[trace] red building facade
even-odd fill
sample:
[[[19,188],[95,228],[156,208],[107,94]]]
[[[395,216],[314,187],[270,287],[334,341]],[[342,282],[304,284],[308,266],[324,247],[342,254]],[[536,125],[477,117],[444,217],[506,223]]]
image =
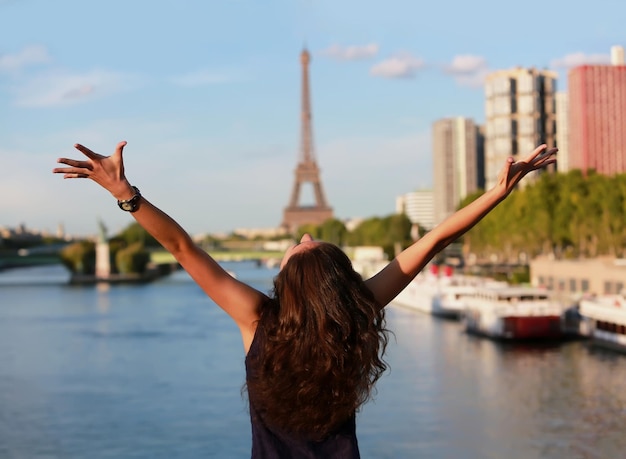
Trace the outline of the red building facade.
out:
[[[568,77],[569,109],[569,168],[587,171],[593,169],[602,174],[609,175],[626,172],[626,65],[582,65],[571,70]]]

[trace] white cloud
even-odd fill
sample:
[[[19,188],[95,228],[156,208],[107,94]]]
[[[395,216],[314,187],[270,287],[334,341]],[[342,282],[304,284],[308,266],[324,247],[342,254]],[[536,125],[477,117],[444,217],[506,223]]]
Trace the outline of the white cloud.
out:
[[[127,90],[137,85],[137,78],[124,74],[99,70],[95,70],[84,74],[70,74],[62,72],[53,72],[39,75],[28,80],[19,81],[20,86],[16,90],[16,105],[24,107],[46,107],[68,105],[74,104],[101,97]]]
[[[319,52],[320,55],[342,61],[346,61],[366,59],[376,56],[379,50],[378,44],[372,44],[357,46],[359,45],[347,46],[343,46],[335,44]]]
[[[586,64],[592,65],[601,64],[610,64],[610,56],[607,54],[587,54],[580,52],[569,54],[561,58],[558,58],[551,61],[551,66],[555,68],[563,68],[567,69]]]
[[[458,85],[475,88],[483,86],[485,77],[489,72],[487,62],[485,58],[481,56],[471,55],[458,55],[453,58],[452,62],[444,67],[444,72],[453,76]]]
[[[94,70],[81,74],[74,74],[61,70],[40,69],[32,75],[27,76],[20,72],[30,66],[52,63],[52,60],[45,47],[36,45],[24,47],[20,52],[14,54],[0,55],[0,73],[9,74],[12,81],[12,89],[16,106],[27,107],[48,107],[74,104],[126,90],[137,85],[137,78],[119,73],[102,70]]]
[[[401,54],[387,59],[373,66],[370,70],[370,75],[388,78],[413,78],[417,71],[425,67],[425,63],[422,59],[414,57],[408,54]]]
[[[45,47],[37,45],[32,45],[24,48],[16,54],[10,54],[0,55],[0,72],[17,72],[27,66],[39,64],[44,64],[50,62],[51,58],[48,53]]]
[[[471,74],[481,70],[487,67],[487,62],[485,58],[481,56],[469,55],[456,55],[453,59],[451,64],[447,66],[447,71],[452,74]]]

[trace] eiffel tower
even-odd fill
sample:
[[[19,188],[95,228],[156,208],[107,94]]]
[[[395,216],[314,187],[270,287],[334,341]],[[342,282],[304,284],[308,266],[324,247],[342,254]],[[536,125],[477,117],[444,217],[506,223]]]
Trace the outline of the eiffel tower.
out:
[[[301,146],[298,165],[295,170],[295,181],[289,204],[284,210],[283,219],[281,226],[291,232],[295,232],[299,226],[307,224],[320,224],[333,217],[332,208],[327,205],[322,188],[320,177],[320,171],[316,162],[313,147],[311,106],[310,102],[308,70],[310,55],[305,48],[300,57],[302,68],[302,88],[301,135]],[[300,196],[301,186],[306,183],[312,184],[314,190],[315,204],[307,206],[300,205]]]

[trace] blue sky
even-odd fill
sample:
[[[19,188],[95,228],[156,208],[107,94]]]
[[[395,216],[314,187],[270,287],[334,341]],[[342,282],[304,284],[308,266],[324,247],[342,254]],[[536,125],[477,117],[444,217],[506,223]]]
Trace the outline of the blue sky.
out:
[[[492,0],[423,2],[408,0],[179,0],[175,1],[113,0],[102,2],[67,0],[0,0],[0,226],[26,225],[30,228],[54,231],[59,223],[71,234],[95,234],[100,218],[113,234],[130,223],[132,217],[118,209],[112,196],[89,180],[64,180],[50,172],[59,156],[80,157],[72,147],[76,141],[107,155],[121,139],[129,141],[125,151],[127,177],[146,197],[180,222],[191,233],[220,232],[242,227],[271,227],[279,224],[292,189],[300,139],[300,53],[305,45],[312,55],[310,75],[315,150],[327,199],[339,218],[383,216],[393,213],[396,195],[432,186],[431,123],[441,117],[466,116],[484,122],[482,79],[487,72],[517,66],[547,68],[560,72],[559,89],[566,89],[567,68],[583,63],[608,62],[611,45],[625,45],[626,1],[597,0],[584,8],[568,2],[530,0],[516,4]],[[305,186],[302,204],[310,203],[312,194]]]

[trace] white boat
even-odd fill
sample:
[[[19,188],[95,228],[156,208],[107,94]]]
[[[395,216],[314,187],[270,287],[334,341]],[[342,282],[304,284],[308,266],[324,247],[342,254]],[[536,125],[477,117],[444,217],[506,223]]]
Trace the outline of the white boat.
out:
[[[440,285],[439,289],[434,295],[432,299],[432,314],[446,318],[457,319],[461,319],[464,314],[466,307],[466,301],[467,297],[473,295],[478,285],[470,283],[465,284],[460,283],[458,284]]]
[[[431,314],[434,296],[438,293],[440,286],[440,282],[439,278],[431,273],[420,273],[399,293],[393,301],[394,304],[416,310],[424,313]]]
[[[476,287],[490,280],[473,276],[467,276],[455,274],[450,267],[445,266],[441,275],[437,266],[431,265],[429,270],[418,274],[394,300],[393,303],[425,313],[447,318],[459,319],[465,309],[464,299],[475,291]]]
[[[598,344],[621,351],[626,352],[626,299],[623,293],[615,295],[604,295],[586,298],[581,299],[579,303],[579,312],[583,320],[583,326],[586,330],[587,335]]]
[[[465,330],[469,333],[474,333],[497,339],[511,340],[563,338],[561,323],[564,307],[560,302],[552,298],[546,290],[530,287],[508,286],[499,284],[477,287],[474,293],[466,297],[466,309],[464,317]]]

